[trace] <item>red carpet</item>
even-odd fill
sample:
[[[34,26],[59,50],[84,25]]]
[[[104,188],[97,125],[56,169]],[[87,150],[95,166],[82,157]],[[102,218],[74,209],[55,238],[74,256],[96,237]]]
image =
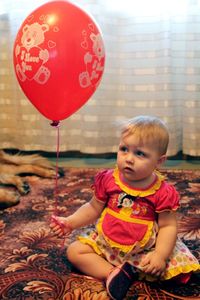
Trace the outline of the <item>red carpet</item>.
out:
[[[72,300],[104,300],[109,299],[102,283],[94,279],[89,278],[80,274],[70,265],[65,256],[65,249],[70,241],[75,239],[78,231],[74,232],[67,240],[66,238],[64,248],[62,241],[53,235],[49,229],[49,219],[55,208],[55,203],[53,199],[55,182],[51,179],[43,179],[33,176],[26,178],[30,183],[32,189],[28,195],[21,197],[21,202],[16,206],[0,212],[0,299],[21,299],[51,300],[55,299]],[[182,206],[179,212],[179,234],[196,257],[200,260],[200,171],[178,171],[167,171],[163,172],[171,183],[174,184],[181,194],[181,202]],[[92,194],[90,187],[94,176],[98,169],[71,169],[65,169],[65,177],[58,180],[59,204],[59,210],[61,214],[66,216],[70,214],[86,201],[90,200]],[[169,283],[161,284],[157,283],[135,282],[125,299],[153,300],[192,299],[200,299],[200,273],[192,276],[190,282],[186,285],[179,286],[175,284]]]

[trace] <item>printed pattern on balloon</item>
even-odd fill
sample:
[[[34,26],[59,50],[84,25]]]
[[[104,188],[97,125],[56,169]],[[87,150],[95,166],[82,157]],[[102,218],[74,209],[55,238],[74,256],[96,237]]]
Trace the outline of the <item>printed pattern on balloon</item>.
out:
[[[85,70],[79,74],[79,81],[80,85],[82,88],[86,88],[91,85],[96,87],[99,83],[102,74],[104,69],[104,65],[105,53],[104,47],[103,40],[100,34],[100,33],[95,34],[94,31],[94,26],[92,23],[88,24],[89,34],[88,34],[86,30],[82,30],[83,41],[81,42],[81,46],[86,52],[84,56],[84,58]]]
[[[33,80],[40,84],[45,84],[48,80],[50,76],[51,72],[44,64],[49,60],[49,50],[42,48],[42,44],[45,40],[45,32],[49,31],[49,24],[40,24],[37,22],[29,25],[27,24],[23,27],[22,31],[23,33],[21,39],[21,43],[16,45],[15,50],[15,54],[17,61],[15,68],[18,79],[23,82],[27,79],[28,80]]]

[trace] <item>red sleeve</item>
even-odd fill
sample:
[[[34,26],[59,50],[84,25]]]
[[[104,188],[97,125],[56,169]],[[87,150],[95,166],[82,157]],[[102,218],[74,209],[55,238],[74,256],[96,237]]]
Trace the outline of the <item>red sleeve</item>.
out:
[[[107,188],[111,177],[110,174],[110,170],[105,170],[98,172],[94,179],[94,184],[92,186],[93,191],[94,189],[94,193],[97,199],[101,201],[106,203],[108,199]]]
[[[163,182],[162,185],[161,189],[159,191],[157,196],[156,211],[157,213],[165,211],[173,210],[175,211],[179,208],[180,204],[179,203],[180,197],[174,186],[167,184],[169,183]]]

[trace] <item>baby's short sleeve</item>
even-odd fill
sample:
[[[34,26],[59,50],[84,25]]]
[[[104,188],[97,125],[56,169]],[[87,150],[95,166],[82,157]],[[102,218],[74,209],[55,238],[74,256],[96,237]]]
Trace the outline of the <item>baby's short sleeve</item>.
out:
[[[109,182],[111,177],[110,175],[110,171],[108,170],[103,170],[103,171],[98,172],[94,179],[94,184],[93,182],[92,188],[97,199],[101,201],[106,203],[108,199],[108,196],[107,191]]]
[[[156,211],[157,213],[165,211],[176,211],[179,207],[180,206],[179,202],[180,198],[179,194],[176,190],[174,186],[170,185],[167,183],[163,183],[163,187],[160,190],[157,196]]]

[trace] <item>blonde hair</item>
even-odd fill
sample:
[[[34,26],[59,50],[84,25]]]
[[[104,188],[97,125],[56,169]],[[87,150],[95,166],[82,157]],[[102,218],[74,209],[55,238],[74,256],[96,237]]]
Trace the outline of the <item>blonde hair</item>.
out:
[[[163,121],[156,117],[150,116],[141,115],[128,120],[122,123],[121,132],[121,134],[125,136],[128,135],[135,135],[138,139],[139,143],[146,144],[154,148],[156,148],[159,154],[162,155],[166,154],[168,146],[169,140],[169,135],[168,130],[166,126]]]

